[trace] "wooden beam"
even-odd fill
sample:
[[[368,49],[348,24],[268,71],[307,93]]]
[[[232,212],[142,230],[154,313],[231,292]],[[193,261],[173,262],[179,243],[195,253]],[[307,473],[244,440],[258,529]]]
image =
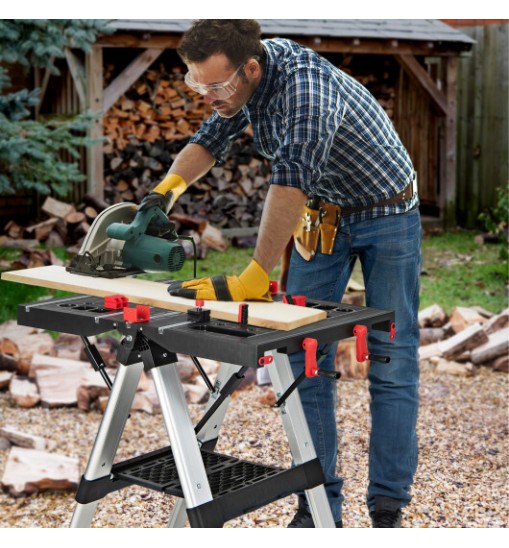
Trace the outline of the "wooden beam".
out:
[[[445,179],[443,182],[443,216],[446,227],[456,226],[456,174],[457,120],[457,91],[458,69],[458,58],[450,56],[446,60],[445,68],[446,90],[445,89],[447,109],[445,123],[444,153],[445,169]]]
[[[411,78],[418,82],[422,88],[428,95],[432,101],[438,108],[442,114],[446,115],[448,111],[448,108],[446,96],[440,91],[433,80],[426,71],[419,63],[415,57],[411,55],[395,55],[395,58]]]
[[[80,107],[83,111],[86,105],[86,77],[84,63],[74,54],[70,48],[65,48],[65,55],[69,68],[80,102]]]
[[[448,43],[417,40],[396,41],[392,39],[383,40],[369,39],[356,39],[315,37],[291,36],[294,40],[319,52],[382,54],[400,54],[445,56],[471,50],[471,44],[459,43]],[[154,48],[176,49],[181,39],[182,34],[157,34],[153,35],[145,33],[133,34],[116,34],[102,37],[95,44],[107,47]],[[269,38],[269,34],[262,37]]]
[[[87,148],[87,193],[99,198],[103,198],[104,188],[103,169],[104,169],[103,146],[102,140],[103,134],[102,120],[103,108],[103,53],[101,46],[93,45],[91,52],[86,55],[86,73],[87,77],[86,94],[86,108],[94,114],[94,119],[87,133],[88,138],[98,141]]]
[[[165,48],[149,48],[144,51],[131,62],[109,85],[104,91],[103,102],[103,109],[105,113],[129,88],[148,68],[161,54]]]
[[[135,34],[122,34],[116,33],[109,36],[102,36],[95,44],[105,47],[136,48],[141,48],[146,49],[151,48],[176,49],[181,39],[181,35],[174,35],[170,34],[166,35],[157,35],[143,34],[139,35]]]

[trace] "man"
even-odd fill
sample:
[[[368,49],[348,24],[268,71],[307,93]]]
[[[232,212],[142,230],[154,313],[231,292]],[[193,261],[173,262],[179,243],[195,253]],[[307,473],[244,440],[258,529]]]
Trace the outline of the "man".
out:
[[[269,275],[296,229],[287,287],[287,293],[340,302],[358,256],[362,265],[368,306],[396,311],[397,337],[393,342],[385,332],[371,331],[368,341],[370,353],[391,356],[391,364],[372,363],[369,371],[372,425],[369,454],[369,481],[367,503],[374,527],[400,527],[402,507],[410,501],[410,490],[417,463],[416,425],[418,402],[418,306],[421,230],[412,163],[386,114],[364,87],[314,52],[290,40],[278,39],[260,40],[260,28],[255,20],[199,20],[184,34],[178,52],[188,67],[186,84],[204,96],[214,112],[176,158],[166,178],[144,200],[140,207],[157,204],[167,211],[182,192],[227,155],[231,143],[251,124],[257,150],[272,161],[272,174],[252,262],[240,275],[192,280],[169,287],[171,294],[190,298],[228,300],[269,300]],[[326,491],[337,526],[342,526],[342,479],[336,477],[337,441],[335,414],[336,385],[329,380],[319,377],[302,382],[299,392],[326,480]],[[299,495],[299,508],[289,527],[314,527],[305,498]],[[303,355],[289,356],[295,376],[303,370]],[[321,367],[334,369],[335,348],[331,348]]]

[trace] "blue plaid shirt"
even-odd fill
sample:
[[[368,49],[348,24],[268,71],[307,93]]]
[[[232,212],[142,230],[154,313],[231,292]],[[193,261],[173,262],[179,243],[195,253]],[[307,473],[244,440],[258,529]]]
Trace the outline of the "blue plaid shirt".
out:
[[[272,174],[269,183],[300,188],[309,197],[318,197],[343,207],[360,207],[381,202],[400,193],[413,178],[414,170],[409,156],[386,113],[366,88],[313,51],[290,40],[277,38],[263,41],[266,55],[261,82],[240,113],[227,120],[214,112],[190,140],[207,148],[219,164],[223,162],[233,142],[252,124],[255,147],[259,153],[272,161]],[[416,206],[419,198],[415,195],[410,201],[384,206],[379,206],[351,214],[343,218],[343,222],[355,222],[384,215],[402,213]]]

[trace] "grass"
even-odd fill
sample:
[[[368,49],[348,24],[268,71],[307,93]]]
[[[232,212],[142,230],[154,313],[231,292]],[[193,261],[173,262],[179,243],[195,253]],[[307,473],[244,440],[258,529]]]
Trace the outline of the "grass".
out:
[[[480,306],[496,314],[509,306],[507,293],[508,275],[508,261],[500,258],[501,244],[479,244],[475,242],[475,232],[458,230],[426,235],[423,244],[423,266],[421,280],[421,309],[434,303],[439,304],[448,315],[455,306]]]
[[[480,306],[496,314],[508,306],[507,288],[508,278],[508,263],[499,258],[500,245],[480,245],[474,242],[475,232],[458,230],[454,231],[432,233],[425,236],[423,243],[423,267],[421,279],[421,309],[435,303],[439,304],[448,315],[455,306]],[[30,303],[43,298],[64,296],[64,292],[8,282],[0,281],[0,323],[16,318],[18,304]],[[203,277],[224,274],[233,274],[241,272],[252,258],[253,249],[230,248],[224,252],[210,251],[205,259],[198,262],[197,275]],[[193,262],[188,260],[180,272],[170,275],[176,279],[188,279],[193,277]],[[9,261],[16,258],[18,251],[7,249],[0,249],[0,260]],[[53,250],[64,261],[69,258],[64,250]],[[168,278],[168,274],[145,276],[151,279]],[[271,279],[279,279],[279,268],[276,268],[271,275]]]

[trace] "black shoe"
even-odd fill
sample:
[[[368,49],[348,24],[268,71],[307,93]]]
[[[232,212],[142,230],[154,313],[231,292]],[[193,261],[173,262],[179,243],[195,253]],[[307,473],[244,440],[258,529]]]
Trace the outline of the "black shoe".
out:
[[[311,515],[307,510],[299,508],[297,512],[290,523],[288,524],[287,528],[315,528],[315,524]],[[342,528],[342,521],[335,522],[336,528]]]
[[[400,502],[392,498],[381,496],[375,496],[375,510],[370,513],[373,528],[401,528],[402,514],[400,508]]]

